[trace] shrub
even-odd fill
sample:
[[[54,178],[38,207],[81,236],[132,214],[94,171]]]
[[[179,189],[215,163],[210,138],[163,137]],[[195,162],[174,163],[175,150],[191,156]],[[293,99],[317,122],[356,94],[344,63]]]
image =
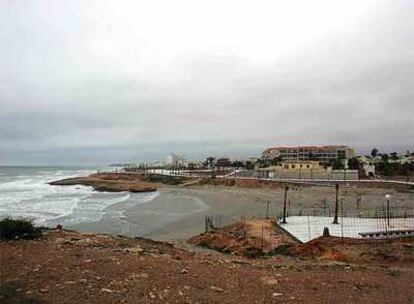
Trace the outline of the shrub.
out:
[[[41,229],[34,226],[32,222],[27,220],[16,220],[7,218],[0,221],[0,239],[3,240],[25,239],[32,239],[37,238],[41,236]]]
[[[178,185],[186,181],[187,179],[188,178],[177,176],[166,176],[154,174],[147,174],[149,175],[145,175],[141,178],[144,180],[150,182],[160,183],[170,185]]]
[[[272,255],[284,255],[289,256],[291,255],[291,251],[290,250],[291,248],[291,244],[282,244],[277,247],[272,251]]]

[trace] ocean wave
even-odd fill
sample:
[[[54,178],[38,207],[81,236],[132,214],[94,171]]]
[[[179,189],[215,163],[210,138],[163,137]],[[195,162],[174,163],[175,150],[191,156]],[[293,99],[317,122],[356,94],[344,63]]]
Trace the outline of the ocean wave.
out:
[[[48,223],[53,224],[59,223],[65,225],[69,225],[78,224],[84,222],[96,222],[100,220],[105,216],[106,212],[106,208],[115,204],[120,203],[129,199],[130,197],[130,193],[101,193],[93,192],[93,193],[83,198],[77,202],[76,206],[72,209],[70,214],[63,215],[55,218],[48,221]]]
[[[57,187],[51,186],[46,183],[45,177],[37,173],[32,175],[21,174],[10,178],[11,180],[0,183],[0,217],[23,217],[32,219],[37,223],[42,224],[51,219],[62,216],[70,215],[80,200],[92,193],[92,189],[88,187],[80,186]]]
[[[36,224],[40,225],[54,227],[58,224],[67,225],[72,225],[85,222],[95,222],[100,220],[105,216],[115,216],[121,219],[125,217],[125,213],[117,207],[112,207],[122,203],[122,208],[146,203],[152,200],[160,194],[159,192],[139,193],[120,192],[114,193],[100,192],[94,191],[92,187],[84,186],[50,186],[48,182],[58,179],[93,173],[93,170],[65,170],[61,169],[51,170],[43,170],[33,171],[31,168],[25,171],[20,168],[15,172],[11,172],[6,178],[3,175],[0,184],[0,218],[8,217],[17,218],[25,218],[32,219]]]

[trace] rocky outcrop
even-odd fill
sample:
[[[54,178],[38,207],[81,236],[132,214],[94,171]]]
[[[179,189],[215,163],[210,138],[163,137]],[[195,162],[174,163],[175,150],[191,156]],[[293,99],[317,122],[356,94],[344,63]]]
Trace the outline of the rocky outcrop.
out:
[[[51,185],[57,185],[61,186],[72,185],[80,185],[89,186],[93,187],[95,191],[110,192],[119,192],[123,191],[136,192],[145,192],[156,191],[156,187],[152,184],[147,182],[142,181],[139,175],[126,174],[114,173],[103,173],[101,174],[94,174],[89,176],[83,177],[79,177],[64,179],[56,181],[49,183]]]

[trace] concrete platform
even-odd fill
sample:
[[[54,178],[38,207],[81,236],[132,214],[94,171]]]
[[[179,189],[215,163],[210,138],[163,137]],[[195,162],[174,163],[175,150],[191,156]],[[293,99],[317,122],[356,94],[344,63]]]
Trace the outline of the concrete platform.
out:
[[[332,224],[333,217],[312,216],[291,216],[286,219],[287,224],[278,224],[302,242],[305,242],[322,236],[324,227],[328,227],[331,235],[334,236],[341,237],[362,238],[361,234],[365,233],[369,233],[377,231],[391,231],[414,230],[414,218],[396,218],[390,219],[389,227],[385,218],[367,218],[349,217],[339,218],[339,224]]]

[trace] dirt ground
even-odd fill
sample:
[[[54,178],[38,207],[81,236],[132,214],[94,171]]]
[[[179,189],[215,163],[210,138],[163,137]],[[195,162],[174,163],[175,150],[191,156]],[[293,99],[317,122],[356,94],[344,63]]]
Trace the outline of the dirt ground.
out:
[[[342,261],[347,263],[370,264],[385,264],[388,262],[396,262],[401,266],[414,267],[414,238],[407,238],[383,240],[368,240],[348,238],[330,237],[321,237],[302,244],[295,244],[289,248],[289,253],[294,256],[303,258],[308,257],[315,259],[322,260]]]
[[[295,244],[296,242],[284,233],[277,232],[274,220],[266,219],[250,219],[242,222],[237,222],[231,225],[205,233],[196,236],[189,239],[188,242],[192,244],[216,250],[222,252],[245,256],[253,257],[262,256],[269,253],[280,245]]]
[[[414,303],[414,266],[409,260],[375,259],[367,263],[347,263],[299,255],[289,256],[278,255],[265,258],[249,259],[233,255],[208,252],[194,252],[177,248],[167,243],[162,243],[141,239],[133,239],[55,230],[48,230],[40,240],[0,242],[1,292],[0,302],[5,303]],[[407,253],[412,255],[412,242],[406,245]]]

